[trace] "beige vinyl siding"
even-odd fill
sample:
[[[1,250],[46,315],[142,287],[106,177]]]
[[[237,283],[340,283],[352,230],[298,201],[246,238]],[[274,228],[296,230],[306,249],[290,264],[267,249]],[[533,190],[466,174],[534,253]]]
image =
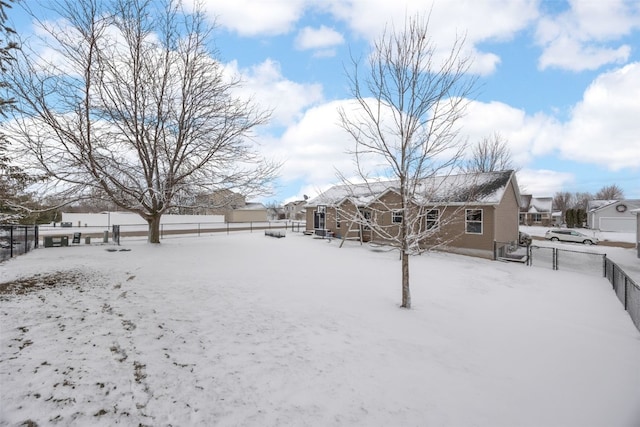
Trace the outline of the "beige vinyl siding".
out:
[[[519,220],[518,216],[519,202],[516,197],[516,193],[511,182],[507,189],[499,205],[497,204],[495,218],[496,223],[495,230],[495,240],[499,242],[509,242],[518,240]]]
[[[226,220],[230,223],[262,222],[267,222],[267,214],[266,209],[236,209],[228,212]]]
[[[426,249],[435,247],[442,250],[493,259],[494,241],[505,242],[518,241],[518,216],[519,208],[518,191],[514,180],[510,178],[500,200],[481,205],[472,203],[468,205],[455,204],[447,205],[424,206],[425,211],[436,208],[439,212],[439,226],[435,233],[422,241],[421,246]],[[336,207],[327,206],[326,215],[326,226],[337,237],[345,236],[350,239],[360,239],[360,234],[363,241],[388,241],[399,235],[402,223],[394,222],[394,212],[402,208],[400,195],[394,191],[388,191],[366,206],[372,212],[371,221],[384,228],[384,233],[368,230],[352,221],[358,209],[350,200],[345,199],[338,208],[340,212],[340,227],[336,227]],[[465,209],[482,209],[482,234],[475,234],[466,232]],[[310,206],[307,210],[307,229],[313,229],[313,213],[315,208]],[[424,229],[427,225],[423,223],[418,226]]]

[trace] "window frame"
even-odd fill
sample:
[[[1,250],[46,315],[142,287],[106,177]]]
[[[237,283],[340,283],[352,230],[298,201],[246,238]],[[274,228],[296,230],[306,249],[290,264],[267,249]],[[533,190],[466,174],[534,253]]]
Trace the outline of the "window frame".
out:
[[[372,218],[372,214],[371,210],[364,208],[358,208],[359,215],[361,215],[363,220],[363,230],[367,231],[371,229]]]
[[[466,208],[465,211],[465,234],[482,235],[484,230],[484,225],[483,227],[484,219],[484,213],[482,208]],[[469,219],[469,214],[474,211],[478,212],[480,216],[480,220],[474,219]],[[480,231],[470,231],[470,224],[477,224],[480,223]]]
[[[438,230],[440,227],[440,209],[439,209],[433,208],[435,209],[430,209],[426,211],[425,216],[425,229],[428,230]],[[436,215],[435,219],[430,219],[430,214],[431,214],[435,211]],[[429,224],[431,223],[433,224],[430,228]]]
[[[394,224],[402,224],[404,220],[404,214],[403,210],[392,210],[391,223]],[[399,221],[396,219],[400,219]]]

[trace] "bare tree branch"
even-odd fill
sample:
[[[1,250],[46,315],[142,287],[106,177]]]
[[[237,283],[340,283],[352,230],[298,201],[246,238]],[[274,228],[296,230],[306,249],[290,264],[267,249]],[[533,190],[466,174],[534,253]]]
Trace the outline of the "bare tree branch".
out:
[[[598,191],[595,195],[595,199],[600,200],[619,200],[624,199],[624,193],[622,189],[617,184],[613,184],[608,186],[605,186]]]
[[[514,170],[511,154],[506,140],[497,132],[490,137],[485,137],[474,146],[472,150],[471,157],[466,161],[465,170],[468,172],[491,172],[509,170]]]
[[[382,202],[378,212],[358,209],[356,205],[344,209],[342,214],[361,226],[374,228],[377,233],[400,250],[402,259],[402,307],[411,308],[409,285],[409,255],[421,249],[420,243],[425,237],[434,233],[433,227],[427,227],[430,210],[425,202],[438,188],[424,188],[425,178],[448,173],[461,161],[465,145],[458,137],[458,121],[463,115],[476,80],[468,75],[471,59],[463,56],[464,37],[458,38],[446,55],[441,55],[429,33],[429,17],[417,15],[406,19],[404,28],[385,31],[375,43],[369,58],[369,69],[363,77],[357,61],[353,61],[354,70],[348,77],[355,103],[351,110],[339,110],[341,125],[354,141],[353,156],[359,181],[363,181],[372,195],[381,193],[378,188],[381,179],[394,179],[397,183],[394,187],[399,202],[390,204]],[[371,217],[392,210],[402,216],[399,227],[385,228],[376,223]],[[348,187],[353,183],[342,173],[340,177]]]
[[[178,196],[222,189],[239,189],[245,194],[258,194],[265,191],[280,166],[261,158],[255,152],[251,138],[253,129],[267,121],[270,115],[250,102],[233,95],[240,82],[237,78],[227,78],[210,47],[213,28],[207,25],[201,8],[188,13],[177,0],[169,0],[160,8],[157,3],[144,0],[84,1],[64,0],[54,11],[63,19],[42,23],[51,55],[46,56],[31,50],[18,61],[11,73],[21,113],[15,117],[13,130],[24,151],[52,181],[64,184],[65,192],[76,197],[99,194],[122,209],[138,213],[149,223],[149,242],[159,243],[159,218],[175,204]]]

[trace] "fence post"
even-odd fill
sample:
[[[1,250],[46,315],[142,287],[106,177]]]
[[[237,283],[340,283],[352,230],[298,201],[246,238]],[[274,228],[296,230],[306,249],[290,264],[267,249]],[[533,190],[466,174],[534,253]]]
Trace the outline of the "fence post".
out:
[[[35,249],[39,247],[39,226],[37,225],[35,225],[34,236],[34,249]]]
[[[625,311],[628,311],[628,277],[625,273],[624,280],[624,305]]]
[[[114,242],[119,246],[120,244],[120,225],[113,225],[112,228],[112,237]]]
[[[28,244],[28,226],[25,226],[24,229],[24,249],[23,253],[25,254],[29,251]]]
[[[553,270],[558,270],[558,253],[557,248],[553,248],[552,257],[552,264]]]
[[[10,252],[10,258],[14,257],[13,256],[13,244],[14,234],[13,229],[14,231],[14,226],[10,226],[10,238],[9,242]]]

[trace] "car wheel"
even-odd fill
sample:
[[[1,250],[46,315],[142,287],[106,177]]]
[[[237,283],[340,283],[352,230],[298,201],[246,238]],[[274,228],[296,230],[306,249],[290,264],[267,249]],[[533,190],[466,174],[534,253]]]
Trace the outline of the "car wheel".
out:
[[[552,237],[550,240],[554,242],[556,242],[560,240],[556,237]]]
[[[593,245],[593,242],[590,240],[585,240],[583,243],[586,245]]]

